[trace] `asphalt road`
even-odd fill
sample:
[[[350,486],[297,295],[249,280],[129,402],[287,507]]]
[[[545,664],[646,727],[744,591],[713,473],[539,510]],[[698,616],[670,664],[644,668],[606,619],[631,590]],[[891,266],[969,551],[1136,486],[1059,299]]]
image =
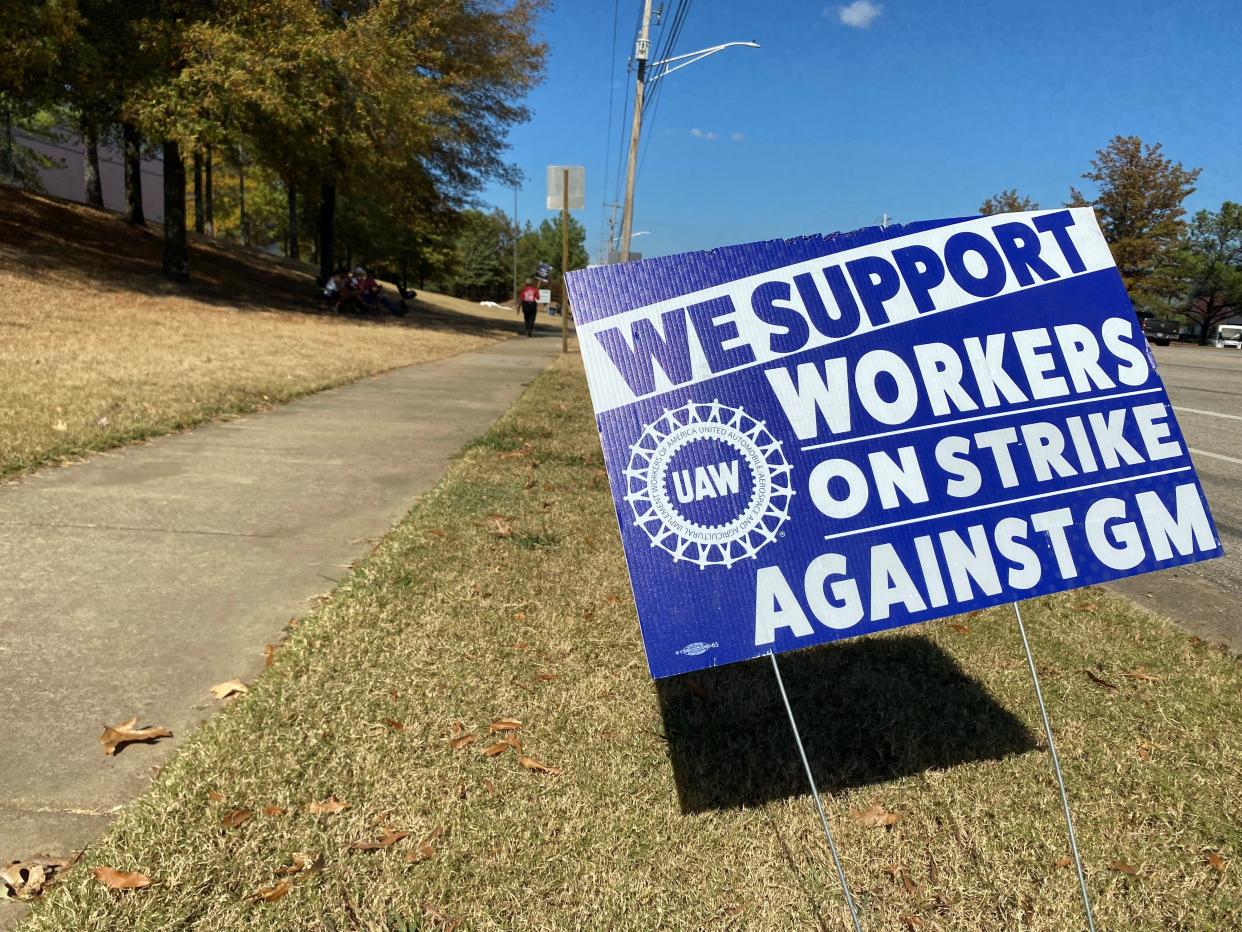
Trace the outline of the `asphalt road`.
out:
[[[1212,511],[1225,553],[1222,558],[1172,570],[1136,577],[1116,583],[1114,587],[1172,619],[1203,639],[1226,644],[1237,652],[1242,652],[1242,350],[1173,345],[1153,348],[1158,368],[1169,394]]]

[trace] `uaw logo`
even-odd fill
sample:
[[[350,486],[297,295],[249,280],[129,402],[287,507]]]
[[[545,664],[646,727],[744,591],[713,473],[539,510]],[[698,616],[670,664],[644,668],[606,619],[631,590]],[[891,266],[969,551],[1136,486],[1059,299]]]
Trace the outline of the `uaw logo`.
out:
[[[652,546],[666,550],[676,562],[691,561],[703,569],[717,564],[729,568],[743,559],[754,558],[760,549],[774,540],[789,514],[791,469],[778,442],[764,425],[738,407],[690,402],[647,426],[632,448],[626,472],[627,497],[636,525],[648,535]]]

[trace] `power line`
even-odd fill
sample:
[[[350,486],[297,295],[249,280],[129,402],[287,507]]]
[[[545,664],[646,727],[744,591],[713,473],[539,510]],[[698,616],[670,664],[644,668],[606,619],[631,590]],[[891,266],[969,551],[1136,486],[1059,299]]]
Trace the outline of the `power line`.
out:
[[[644,117],[649,104],[651,108],[651,118],[645,121],[646,134],[643,140],[636,175],[640,178],[651,143],[652,133],[658,113],[664,81],[656,81],[655,93],[644,102]],[[679,0],[678,5],[670,32],[655,61],[665,60],[673,55],[683,26],[694,0]]]

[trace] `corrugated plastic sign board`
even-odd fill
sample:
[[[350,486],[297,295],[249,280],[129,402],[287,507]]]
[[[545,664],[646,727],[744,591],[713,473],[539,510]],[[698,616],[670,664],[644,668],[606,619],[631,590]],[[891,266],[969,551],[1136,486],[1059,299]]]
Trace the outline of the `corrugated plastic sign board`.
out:
[[[658,678],[1219,556],[1218,535],[1171,407],[1122,282],[1090,208],[932,222],[740,246],[569,273],[567,279],[651,673]]]

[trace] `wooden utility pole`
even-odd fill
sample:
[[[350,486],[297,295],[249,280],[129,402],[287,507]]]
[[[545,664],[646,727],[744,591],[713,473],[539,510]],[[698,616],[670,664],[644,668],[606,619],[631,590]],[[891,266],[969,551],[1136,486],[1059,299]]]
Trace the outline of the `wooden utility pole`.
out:
[[[639,36],[635,48],[635,58],[637,62],[636,81],[632,128],[628,154],[626,188],[623,209],[620,252],[622,261],[629,261],[631,237],[633,222],[633,202],[636,171],[649,49],[649,30],[651,15],[651,0],[645,0]]]
[[[568,329],[569,299],[566,284],[566,274],[568,270],[569,242],[568,224],[569,220],[569,171],[566,167],[562,174],[562,209],[561,213],[562,227],[562,285],[561,306],[562,328],[562,353],[568,353]],[[647,0],[648,6],[651,0]]]

